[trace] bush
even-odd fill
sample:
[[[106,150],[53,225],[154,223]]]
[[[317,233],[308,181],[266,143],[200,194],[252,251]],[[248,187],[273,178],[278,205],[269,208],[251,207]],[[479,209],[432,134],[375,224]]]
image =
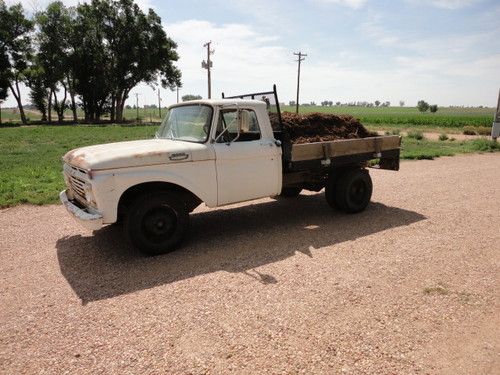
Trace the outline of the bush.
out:
[[[491,152],[500,150],[500,145],[497,141],[485,139],[476,139],[471,142],[472,149],[478,151],[487,152]]]
[[[476,130],[477,134],[481,135],[485,135],[487,136],[491,135],[491,127],[479,126],[481,127],[477,127]]]
[[[400,131],[399,129],[396,129],[392,130],[392,135],[400,135]]]
[[[453,137],[448,140],[452,142],[456,141],[456,138]]]
[[[463,129],[463,134],[466,135],[478,135],[477,131],[476,133],[476,128],[471,126],[465,126]]]
[[[439,139],[440,141],[444,141],[448,140],[448,138],[447,134],[443,133],[441,135],[440,133]]]
[[[418,140],[423,140],[424,138],[424,136],[422,132],[420,131],[409,131],[407,135],[409,137],[407,138],[412,138]]]
[[[434,105],[430,105],[429,108],[430,112],[433,113],[437,112],[438,108],[438,107],[435,103]]]

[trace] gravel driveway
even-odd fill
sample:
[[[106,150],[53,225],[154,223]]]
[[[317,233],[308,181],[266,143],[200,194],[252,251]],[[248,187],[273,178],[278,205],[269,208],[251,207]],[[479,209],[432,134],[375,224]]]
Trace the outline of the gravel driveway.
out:
[[[366,374],[499,374],[500,356],[499,262],[500,258],[500,154],[445,157],[434,161],[402,162],[401,172],[371,171],[375,187],[372,205],[361,214],[351,216],[330,211],[322,194],[309,194],[290,200],[267,199],[217,210],[197,209],[192,216],[191,239],[181,251],[156,258],[144,258],[123,242],[120,228],[109,227],[92,234],[78,227],[60,205],[40,207],[22,206],[0,210],[0,374],[118,373],[123,374],[279,373]]]

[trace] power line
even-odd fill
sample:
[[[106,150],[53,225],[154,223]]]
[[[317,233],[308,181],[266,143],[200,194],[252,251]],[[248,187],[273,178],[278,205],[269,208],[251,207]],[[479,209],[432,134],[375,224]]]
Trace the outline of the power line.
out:
[[[208,83],[208,99],[212,98],[211,97],[211,69],[213,65],[213,64],[210,57],[215,51],[210,49],[210,48],[212,41],[210,41],[205,44],[202,46],[207,48],[207,61],[203,60],[202,63],[202,68],[207,69]]]
[[[299,51],[298,53],[292,53],[297,56],[298,56],[297,60],[298,64],[297,84],[296,106],[296,113],[298,113],[299,109],[299,98],[300,78],[300,74],[301,62],[304,61],[307,54],[303,54],[303,53]]]

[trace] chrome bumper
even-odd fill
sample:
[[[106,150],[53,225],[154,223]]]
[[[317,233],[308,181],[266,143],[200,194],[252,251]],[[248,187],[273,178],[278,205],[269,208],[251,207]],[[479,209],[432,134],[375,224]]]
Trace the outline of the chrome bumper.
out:
[[[103,225],[103,216],[98,213],[90,213],[85,210],[78,207],[69,200],[65,189],[59,196],[61,201],[67,210],[76,221],[81,225],[86,228],[90,230],[95,230],[100,229]]]

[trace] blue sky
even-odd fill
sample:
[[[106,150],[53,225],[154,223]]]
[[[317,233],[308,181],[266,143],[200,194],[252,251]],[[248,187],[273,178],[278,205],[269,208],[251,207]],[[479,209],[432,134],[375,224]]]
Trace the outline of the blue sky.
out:
[[[144,9],[151,7],[161,16],[168,35],[177,42],[180,59],[178,64],[183,74],[183,87],[179,93],[207,95],[206,82],[206,70],[201,69],[201,62],[205,57],[204,42],[212,40],[214,49],[212,96],[220,96],[221,91],[236,93],[266,90],[276,83],[281,101],[287,102],[295,98],[296,68],[293,51],[301,51],[308,55],[301,68],[301,102],[329,100],[336,101],[389,101],[396,106],[401,99],[413,107],[420,98],[440,105],[495,106],[500,85],[500,1],[476,0],[412,0],[390,1],[354,0],[306,0],[302,1],[258,0],[167,1],[139,0],[139,4]],[[155,102],[155,92],[149,87],[142,85],[132,92],[138,92],[140,105]],[[162,89],[163,104],[175,103],[175,94]],[[25,8],[42,7],[48,2],[27,0]],[[64,2],[73,6],[77,1],[71,0]]]

